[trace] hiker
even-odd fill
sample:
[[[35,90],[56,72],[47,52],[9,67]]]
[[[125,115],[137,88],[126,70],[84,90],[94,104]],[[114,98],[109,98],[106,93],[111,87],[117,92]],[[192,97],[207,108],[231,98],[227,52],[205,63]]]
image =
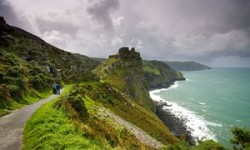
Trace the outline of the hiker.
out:
[[[57,94],[60,94],[60,83],[59,85],[57,82],[56,87]]]
[[[57,84],[55,82],[53,85],[53,94],[57,94]]]

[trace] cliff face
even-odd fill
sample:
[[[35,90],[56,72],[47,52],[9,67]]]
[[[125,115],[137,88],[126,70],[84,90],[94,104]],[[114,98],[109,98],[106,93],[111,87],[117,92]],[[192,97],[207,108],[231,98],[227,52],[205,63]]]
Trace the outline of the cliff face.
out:
[[[148,90],[148,86],[144,76],[144,73],[142,64],[142,60],[139,53],[134,50],[135,49],[129,50],[128,48],[124,47],[119,50],[118,54],[112,55],[109,58],[109,59],[100,64],[94,71],[94,73],[100,77],[101,81],[104,81],[109,83],[114,87],[123,93],[131,98],[140,105],[141,105],[146,108],[154,111],[155,107],[153,102],[149,96]]]
[[[143,61],[143,65],[144,75],[148,84],[150,89],[160,88],[164,88],[168,87],[176,81],[181,80],[185,80],[185,79],[181,73],[181,72],[173,70],[173,69],[163,62],[154,60],[155,61]]]

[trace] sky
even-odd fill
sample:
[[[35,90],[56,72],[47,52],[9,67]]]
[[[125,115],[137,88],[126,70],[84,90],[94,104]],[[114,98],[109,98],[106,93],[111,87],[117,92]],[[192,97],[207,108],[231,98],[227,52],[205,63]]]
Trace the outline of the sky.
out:
[[[4,16],[8,24],[22,28],[42,38],[47,42],[67,51],[78,53],[92,57],[102,57],[106,58],[110,55],[116,53],[120,47],[133,47],[140,52],[143,59],[160,60],[196,61],[214,67],[250,67],[250,0],[135,0],[50,0],[43,0],[39,1],[29,0],[0,0],[0,16]]]

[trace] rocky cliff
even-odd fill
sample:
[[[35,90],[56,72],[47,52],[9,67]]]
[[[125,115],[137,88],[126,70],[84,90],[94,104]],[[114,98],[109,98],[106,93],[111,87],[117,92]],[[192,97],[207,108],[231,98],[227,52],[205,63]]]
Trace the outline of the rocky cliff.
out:
[[[154,60],[155,61],[143,61],[143,65],[144,75],[148,84],[150,89],[162,88],[166,88],[168,87],[176,81],[181,80],[185,80],[181,72],[173,70],[173,69],[163,62]]]
[[[131,97],[134,101],[148,109],[155,111],[155,107],[153,102],[149,96],[148,89],[147,81],[145,80],[143,68],[142,64],[142,60],[139,53],[134,50],[133,47],[130,51],[128,47],[124,47],[120,49],[119,50],[118,54],[112,55],[109,56],[109,59],[101,63],[94,71],[94,73],[100,77],[101,81],[110,83],[110,84],[125,95]]]

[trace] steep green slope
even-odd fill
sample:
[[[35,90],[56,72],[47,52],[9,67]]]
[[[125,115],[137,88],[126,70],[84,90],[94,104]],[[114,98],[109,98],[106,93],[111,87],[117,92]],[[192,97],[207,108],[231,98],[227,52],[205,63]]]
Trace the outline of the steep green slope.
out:
[[[1,116],[7,113],[9,109],[14,109],[22,107],[24,105],[29,104],[39,99],[48,95],[49,94],[48,89],[51,89],[51,85],[54,80],[53,76],[45,71],[34,61],[28,63],[15,55],[7,52],[1,51],[0,54],[0,112],[0,116]]]
[[[174,61],[165,61],[165,63],[169,65],[172,68],[179,71],[193,71],[202,70],[206,70],[211,69],[210,67],[196,62],[188,61],[184,62]]]
[[[174,81],[181,80],[185,80],[185,79],[181,73],[181,72],[173,70],[173,69],[163,62],[154,60],[155,61],[143,61],[143,65],[144,75],[148,84],[151,89],[158,88],[169,87]]]
[[[177,71],[169,67],[169,65],[164,62],[155,60],[152,61],[148,60],[143,60],[143,67],[144,75],[149,87],[149,89],[161,88],[168,87],[175,81],[181,80],[185,80],[185,79],[180,71]],[[107,60],[108,59],[102,58],[91,58],[101,63]]]
[[[6,23],[3,17],[0,17],[0,116],[6,114],[9,109],[15,109],[32,102],[36,99],[36,100],[47,95],[41,95],[41,93],[48,93],[52,86],[53,82],[62,82],[67,83],[87,81],[91,81],[96,80],[96,76],[91,72],[99,63],[85,56],[82,56],[63,51],[47,43],[36,36],[16,27],[10,26]]]
[[[114,120],[110,114],[105,114],[104,109],[107,109],[124,119],[140,128],[153,137],[166,145],[177,143],[178,141],[170,132],[155,114],[138,105],[115,89],[113,89],[111,85],[107,83],[90,82],[88,83],[84,83],[74,86],[69,93],[54,101],[41,107],[30,119],[26,125],[24,137],[24,149],[54,148],[52,147],[75,149],[136,149],[152,149],[152,148],[140,142],[140,140],[134,136],[134,133],[122,125],[117,123],[117,120]]]
[[[134,51],[134,49],[130,50],[125,47],[120,49],[118,54],[109,56],[109,59],[101,63],[93,72],[100,77],[101,81],[110,83],[112,86],[116,88],[124,94],[128,96],[140,105],[148,109],[155,110],[155,107],[153,102],[149,96],[148,90],[148,86],[144,76],[143,66],[142,65],[142,61],[139,53]]]

